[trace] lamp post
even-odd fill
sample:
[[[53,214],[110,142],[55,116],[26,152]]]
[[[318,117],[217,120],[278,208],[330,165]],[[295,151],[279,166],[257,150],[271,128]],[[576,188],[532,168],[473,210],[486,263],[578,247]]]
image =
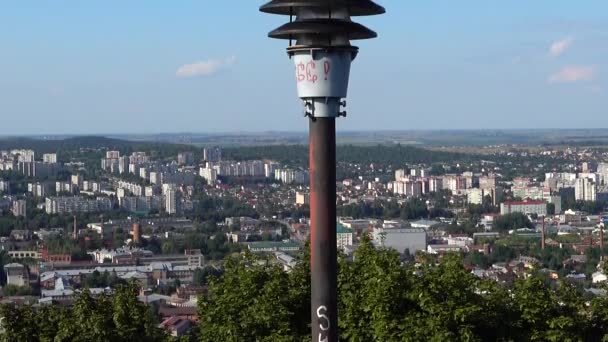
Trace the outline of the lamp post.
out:
[[[270,32],[268,37],[289,40],[288,54],[294,63],[298,95],[303,102],[305,115],[309,120],[311,240],[311,309],[312,341],[334,342],[338,340],[336,213],[336,117],[346,117],[345,107],[351,63],[357,55],[359,49],[351,44],[351,40],[376,38],[376,33],[365,27],[352,21],[350,17],[383,14],[385,9],[370,0],[273,0],[260,7],[261,12],[290,16],[289,22]]]

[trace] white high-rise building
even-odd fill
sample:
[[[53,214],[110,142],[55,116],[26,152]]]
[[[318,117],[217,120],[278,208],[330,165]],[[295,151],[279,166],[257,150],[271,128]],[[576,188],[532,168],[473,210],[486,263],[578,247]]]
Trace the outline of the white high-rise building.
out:
[[[407,170],[403,169],[399,169],[395,171],[395,181],[400,182],[404,182],[408,180],[409,179],[408,175]]]
[[[600,183],[600,184],[604,185],[608,185],[608,163],[599,163],[597,169],[597,174],[599,175]]]
[[[129,159],[127,156],[123,156],[118,159],[119,171],[120,174],[123,174],[129,171]]]
[[[583,201],[596,201],[597,197],[596,185],[594,181],[588,178],[578,178],[575,183],[575,199]]]
[[[165,192],[165,211],[169,214],[173,214],[177,213],[176,200],[177,195],[176,191],[174,187],[168,187]]]
[[[106,154],[106,159],[116,159],[120,158],[120,152],[118,151],[107,151]]]
[[[78,175],[72,175],[71,178],[71,182],[72,184],[77,186],[81,186],[83,182],[83,177],[81,175],[77,174]]]
[[[274,174],[275,170],[280,166],[276,163],[274,163],[270,162],[272,163],[267,163],[264,165],[264,169],[265,177],[268,178],[273,178],[274,176]]]
[[[12,208],[12,212],[15,217],[23,216],[24,218],[26,215],[26,201],[24,200],[18,200],[13,202]]]
[[[216,162],[221,160],[222,158],[222,150],[221,148],[216,146],[217,147],[210,147],[204,148],[203,153],[204,154],[203,158],[205,161],[212,162]]]
[[[214,184],[217,179],[217,172],[215,169],[211,168],[201,168],[199,174],[199,175],[207,181],[207,184],[211,185]]]
[[[18,157],[18,162],[34,162],[35,160],[35,152],[32,150],[23,149],[13,150],[12,149],[11,154]]]
[[[150,183],[153,184],[161,184],[162,180],[161,179],[161,173],[157,172],[150,172],[149,176],[150,178]]]
[[[46,163],[57,163],[57,154],[55,153],[50,153],[48,154],[43,154],[43,162]]]

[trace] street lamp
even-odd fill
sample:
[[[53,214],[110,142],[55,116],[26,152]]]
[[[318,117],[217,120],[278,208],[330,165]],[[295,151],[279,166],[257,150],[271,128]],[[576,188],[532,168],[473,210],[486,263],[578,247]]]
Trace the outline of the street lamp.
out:
[[[359,49],[351,44],[351,40],[376,38],[376,33],[362,25],[352,21],[350,17],[383,14],[385,9],[370,0],[272,0],[259,8],[262,12],[289,16],[290,21],[269,33],[269,37],[289,40],[288,54],[294,63],[298,95],[303,102],[305,115],[309,118],[310,170],[311,247],[310,259],[311,265],[311,309],[312,341],[338,341],[337,318],[337,254],[336,231],[336,141],[335,118],[347,115],[345,109],[351,63],[357,55]]]

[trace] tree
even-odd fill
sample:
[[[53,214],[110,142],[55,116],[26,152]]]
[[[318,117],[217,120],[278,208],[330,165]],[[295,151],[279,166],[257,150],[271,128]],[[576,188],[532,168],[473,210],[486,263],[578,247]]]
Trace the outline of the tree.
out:
[[[293,327],[295,314],[294,310],[297,305],[291,289],[290,274],[286,273],[279,267],[250,254],[229,258],[226,262],[225,267],[226,271],[219,281],[211,281],[209,295],[203,298],[199,307],[201,320],[201,341],[216,341],[220,340],[233,341],[281,341],[304,340],[298,330]]]
[[[532,223],[527,216],[521,213],[512,213],[508,214],[502,215],[494,219],[493,227],[497,230],[501,231],[505,231],[522,228],[532,228],[534,227]]]
[[[35,308],[28,306],[20,306],[4,305],[0,306],[0,314],[4,331],[0,336],[1,341],[75,341],[79,342],[102,341],[165,341],[167,336],[158,328],[148,306],[138,301],[136,296],[137,284],[131,283],[117,287],[115,294],[111,296],[105,295],[93,297],[87,289],[76,297],[72,309],[67,309],[57,306],[43,306],[39,308]]]

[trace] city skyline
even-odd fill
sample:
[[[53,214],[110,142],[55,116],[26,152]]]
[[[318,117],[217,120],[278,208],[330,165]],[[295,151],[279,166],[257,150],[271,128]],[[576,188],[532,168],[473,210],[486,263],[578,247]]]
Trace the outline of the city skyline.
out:
[[[0,111],[5,119],[2,135],[45,134],[107,134],[132,133],[305,131],[306,127],[290,74],[290,62],[279,50],[286,47],[284,42],[265,39],[265,33],[281,23],[281,19],[256,13],[260,0],[240,7],[187,1],[179,3],[98,1],[76,4],[66,1],[21,2],[0,5],[0,19],[13,29],[0,32],[2,61],[0,68]],[[512,2],[498,5],[475,1],[455,6],[436,0],[423,3],[391,3],[379,1],[388,11],[386,16],[362,18],[361,22],[382,33],[371,48],[368,42],[357,42],[364,57],[354,61],[349,99],[349,120],[339,120],[338,131],[458,129],[600,128],[608,128],[608,118],[600,114],[608,104],[607,56],[608,26],[608,3],[590,0],[583,6],[565,1]]]

